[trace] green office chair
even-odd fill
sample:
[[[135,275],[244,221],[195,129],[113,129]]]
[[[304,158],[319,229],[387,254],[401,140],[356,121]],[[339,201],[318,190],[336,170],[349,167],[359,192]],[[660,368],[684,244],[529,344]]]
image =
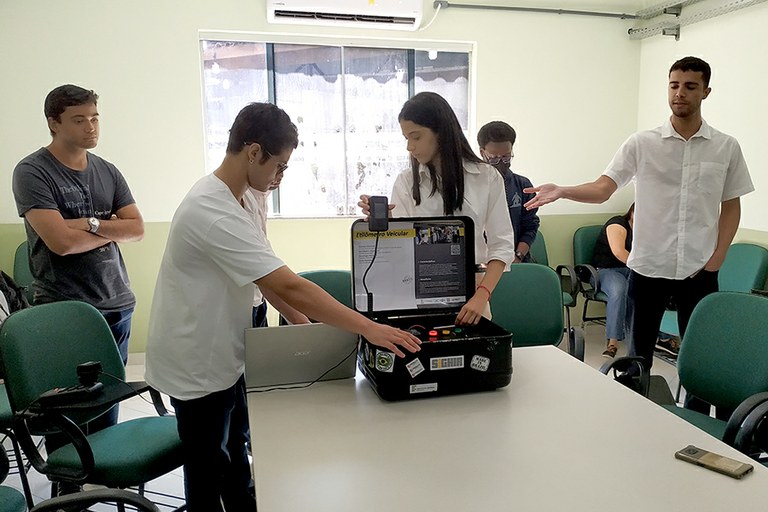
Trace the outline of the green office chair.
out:
[[[588,310],[589,302],[598,302],[607,303],[608,297],[604,292],[600,291],[597,270],[592,266],[592,262],[595,246],[603,226],[599,225],[582,226],[576,230],[573,237],[574,267],[581,284],[580,288],[584,299],[582,314],[582,327],[588,322],[605,323],[605,315],[589,315]]]
[[[347,270],[312,270],[298,273],[300,276],[313,282],[322,288],[341,303],[351,308],[353,307],[352,292],[351,272]]]
[[[748,293],[754,289],[760,290],[764,288],[768,274],[768,249],[758,245],[743,243],[735,243],[728,248],[726,258],[718,274],[719,291],[728,291]],[[666,310],[663,317],[660,330],[671,335],[679,336],[679,329],[676,311]]]
[[[0,383],[0,441],[7,437],[11,442],[15,461],[24,494],[23,495],[27,506],[31,508],[33,505],[32,495],[27,475],[27,467],[23,460],[22,455],[17,439],[12,430],[13,424],[13,415],[6,391],[4,383]],[[0,445],[0,450],[5,457],[5,451]]]
[[[30,268],[29,257],[29,249],[28,242],[24,240],[17,248],[15,253],[13,274],[13,278],[16,283],[23,288],[28,301],[31,305],[33,296],[31,285],[34,279]]]
[[[100,490],[81,492],[44,501],[34,507],[30,507],[30,512],[58,512],[62,510],[70,510],[74,508],[81,510],[99,503],[112,503],[132,506],[142,512],[159,512],[158,508],[152,503],[144,498],[132,492],[112,489],[100,489]],[[0,512],[26,512],[28,509],[23,494],[11,487],[0,485],[0,508]],[[5,451],[0,445],[0,483],[1,485],[8,473],[9,461]]]
[[[565,330],[569,339],[569,350],[573,355],[576,350],[576,337],[583,339],[583,332],[571,326],[570,310],[576,306],[580,288],[580,284],[573,267],[569,265],[558,265],[556,270],[560,283],[565,320]],[[548,256],[545,238],[542,232],[538,231],[537,235],[529,250],[531,257],[531,263],[537,263],[542,265],[549,266]],[[583,360],[583,356],[579,359]]]
[[[547,266],[528,263],[513,264],[509,272],[504,272],[492,294],[490,304],[493,322],[512,333],[513,347],[545,345],[559,345],[564,335],[563,308],[560,280],[557,273]],[[583,361],[584,351],[584,337],[574,337],[573,346],[569,346],[569,353]]]
[[[143,493],[143,485],[181,466],[183,457],[174,416],[154,416],[125,421],[88,435],[78,427],[106,412],[120,399],[148,390],[159,412],[163,409],[158,394],[145,385],[134,385],[124,382],[125,370],[110,330],[103,316],[93,307],[83,302],[65,301],[31,307],[10,315],[0,329],[0,356],[4,364],[9,402],[14,415],[14,432],[27,458],[35,469],[53,482],[52,491],[56,491],[57,483],[94,484],[114,488],[138,487]],[[77,366],[87,361],[100,361],[103,369],[98,379],[104,386],[104,392],[95,399],[103,399],[101,403],[87,403],[65,407],[43,407],[37,402],[40,395],[53,388],[68,387],[78,383]],[[58,432],[69,437],[71,443],[48,453],[46,459],[38,450],[31,436]]]
[[[752,432],[739,432],[749,414],[762,403],[768,401],[768,353],[765,342],[765,334],[768,330],[768,299],[754,295],[734,292],[718,292],[703,298],[693,311],[677,360],[681,384],[693,395],[715,406],[735,411],[727,423],[705,414],[671,405],[663,406],[670,411],[721,440],[735,446],[737,433],[741,440],[741,449],[750,455],[754,455],[750,449]]]
[[[309,271],[299,272],[298,275],[318,285],[338,301],[348,307],[353,308],[351,272],[348,270],[313,270]],[[281,315],[279,321],[280,325],[287,325],[287,321]]]

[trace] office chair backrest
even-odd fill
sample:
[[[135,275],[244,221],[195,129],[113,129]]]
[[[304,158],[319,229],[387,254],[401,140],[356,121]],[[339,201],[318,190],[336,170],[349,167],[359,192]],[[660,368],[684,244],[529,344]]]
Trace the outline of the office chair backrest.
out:
[[[754,295],[735,292],[716,292],[702,299],[693,311],[678,354],[677,365],[681,384],[689,393],[718,407],[735,408],[746,398],[756,393],[768,391],[768,344],[765,339],[768,328],[768,299]]]
[[[299,275],[313,282],[322,288],[341,303],[351,308],[353,307],[352,296],[352,289],[351,272],[348,270],[317,270],[311,271],[300,272]]]
[[[573,243],[574,265],[591,265],[595,246],[603,226],[601,225],[582,226],[574,232]]]
[[[65,301],[35,306],[19,311],[7,319],[0,329],[0,355],[6,371],[6,387],[10,404],[14,411],[24,410],[42,393],[55,387],[71,386],[78,383],[76,369],[79,364],[90,361],[101,361],[103,372],[121,380],[125,379],[125,371],[114,338],[104,317],[92,305],[75,301]],[[110,377],[101,376],[98,380],[106,382]]]
[[[14,259],[13,278],[16,283],[28,290],[27,299],[31,301],[31,294],[30,287],[34,279],[31,271],[29,259],[29,246],[27,241],[24,241],[17,247]]]
[[[535,239],[529,250],[532,259],[531,263],[536,263],[548,266],[549,264],[546,244],[544,234],[539,230]]]
[[[731,244],[727,252],[726,258],[719,272],[718,279],[720,291],[735,291],[748,293],[753,289],[764,289],[768,272],[768,249],[757,245],[745,243]]]
[[[562,293],[557,273],[549,267],[537,264],[521,263],[512,265],[510,272],[504,272],[491,297],[490,303],[493,322],[512,332],[513,347],[555,344],[559,343],[563,335],[563,312]]]

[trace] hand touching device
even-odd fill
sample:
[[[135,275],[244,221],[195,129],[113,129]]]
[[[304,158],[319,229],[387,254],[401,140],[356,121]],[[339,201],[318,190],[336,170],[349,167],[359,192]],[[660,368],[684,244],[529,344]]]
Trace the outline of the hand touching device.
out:
[[[735,478],[739,479],[753,470],[753,466],[727,457],[723,456],[690,445],[675,453],[675,458],[698,465],[729,476]]]
[[[388,220],[389,210],[387,197],[383,196],[370,196],[368,199],[370,209],[369,222],[369,230],[377,232],[382,231],[386,231],[388,228]]]

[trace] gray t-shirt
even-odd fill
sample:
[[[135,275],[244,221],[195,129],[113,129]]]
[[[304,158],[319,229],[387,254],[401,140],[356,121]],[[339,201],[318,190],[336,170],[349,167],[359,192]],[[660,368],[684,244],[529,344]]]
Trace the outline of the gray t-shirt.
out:
[[[13,172],[13,191],[19,215],[23,217],[31,209],[45,209],[58,210],[64,219],[95,217],[101,219],[108,219],[118,210],[135,202],[124,178],[114,165],[88,152],[88,165],[84,171],[75,171],[63,165],[44,147],[20,161]],[[84,253],[62,256],[53,253],[25,219],[25,225],[30,248],[31,269],[34,279],[32,286],[35,304],[67,300],[78,300],[89,303],[102,312],[120,311],[134,306],[135,302],[122,256],[117,244],[113,242]]]

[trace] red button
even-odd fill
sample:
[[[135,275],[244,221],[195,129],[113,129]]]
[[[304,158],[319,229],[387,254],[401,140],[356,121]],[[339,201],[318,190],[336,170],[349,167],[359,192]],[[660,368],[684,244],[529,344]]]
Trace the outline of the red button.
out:
[[[428,334],[429,334],[430,337],[436,337],[438,336],[438,332],[435,330],[430,330]]]

